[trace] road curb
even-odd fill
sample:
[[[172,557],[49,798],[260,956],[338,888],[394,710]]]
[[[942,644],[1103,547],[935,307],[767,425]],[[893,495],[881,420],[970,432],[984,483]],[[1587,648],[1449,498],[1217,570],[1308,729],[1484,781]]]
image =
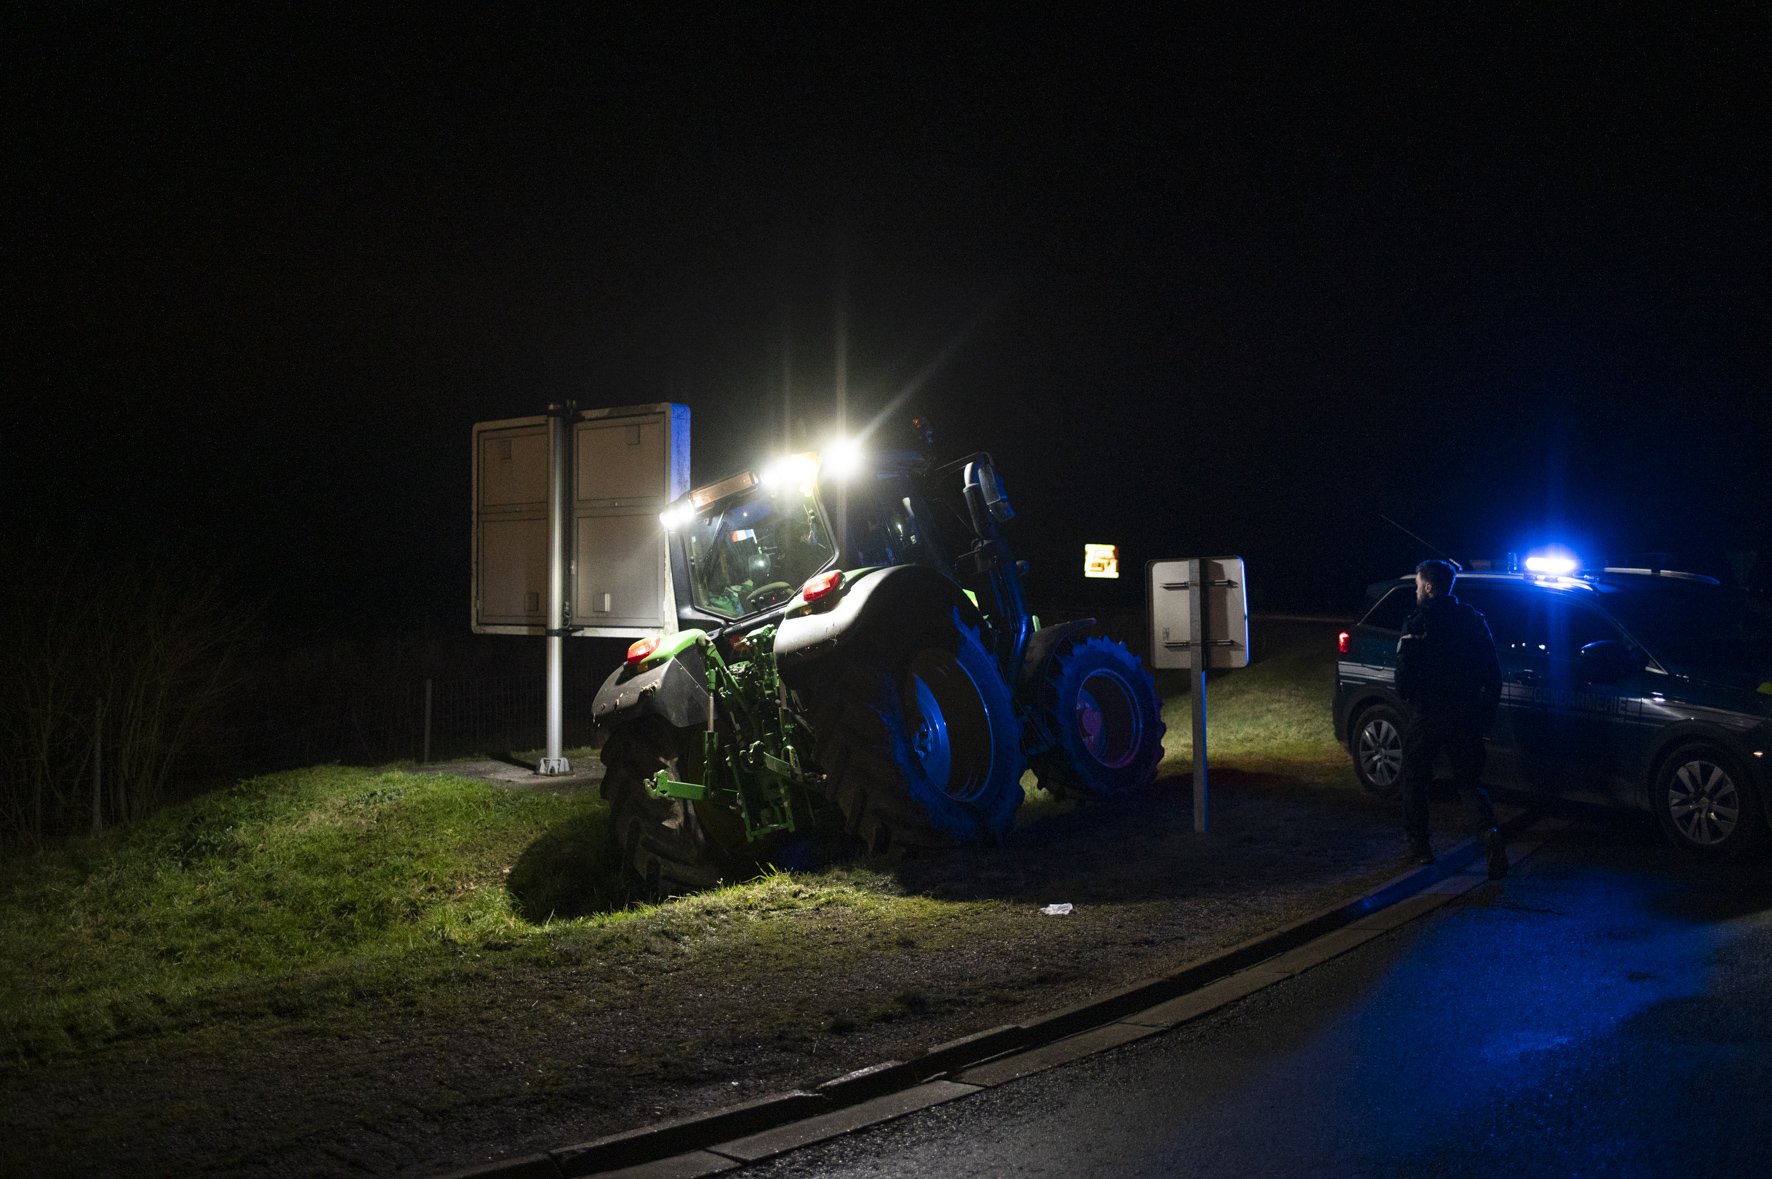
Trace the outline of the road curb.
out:
[[[1169,1029],[1320,964],[1421,916],[1488,881],[1481,849],[1474,840],[1464,840],[1438,857],[1437,863],[1401,874],[1361,897],[1332,907],[1163,975],[1121,987],[1026,1023],[997,1027],[932,1047],[912,1061],[887,1061],[832,1079],[811,1092],[797,1090],[555,1149],[448,1172],[441,1179],[566,1179],[594,1175],[610,1179],[698,1179],[902,1116]],[[1502,824],[1513,864],[1529,856],[1567,823],[1527,811]]]

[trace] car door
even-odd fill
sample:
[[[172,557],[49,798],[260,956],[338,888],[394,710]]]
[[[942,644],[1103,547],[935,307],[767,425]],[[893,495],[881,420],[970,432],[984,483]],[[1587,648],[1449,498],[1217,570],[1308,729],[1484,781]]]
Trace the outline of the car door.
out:
[[[1520,669],[1519,653],[1526,645],[1528,610],[1526,591],[1514,585],[1459,579],[1454,592],[1483,615],[1492,635],[1503,678],[1501,696],[1488,743],[1488,762],[1484,777],[1493,784],[1521,790],[1532,789],[1534,784],[1525,771],[1521,754],[1519,710],[1530,701],[1530,689],[1515,681],[1512,674]]]
[[[1525,643],[1513,652],[1513,667],[1506,669],[1523,774],[1535,789],[1588,801],[1613,802],[1626,790],[1639,736],[1635,723],[1642,686],[1631,680],[1614,684],[1591,683],[1579,657],[1582,646],[1606,640],[1624,642],[1624,636],[1598,611],[1557,594],[1542,592],[1528,596]]]

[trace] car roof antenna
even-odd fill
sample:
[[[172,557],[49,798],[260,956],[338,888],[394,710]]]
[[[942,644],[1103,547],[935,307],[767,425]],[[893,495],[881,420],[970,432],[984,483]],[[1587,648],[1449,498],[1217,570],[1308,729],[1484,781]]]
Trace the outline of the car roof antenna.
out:
[[[1453,566],[1456,572],[1463,572],[1463,566],[1449,555],[1423,538],[1403,526],[1388,516],[1380,512],[1380,518],[1408,536],[1440,556]]]

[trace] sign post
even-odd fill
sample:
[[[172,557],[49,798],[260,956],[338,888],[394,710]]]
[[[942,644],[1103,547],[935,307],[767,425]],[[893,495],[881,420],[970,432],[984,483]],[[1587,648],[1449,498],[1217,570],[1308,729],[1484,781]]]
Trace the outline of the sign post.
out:
[[[1150,614],[1152,668],[1189,668],[1192,709],[1194,831],[1204,833],[1209,827],[1208,757],[1206,723],[1206,672],[1208,667],[1237,668],[1248,666],[1248,619],[1243,560],[1237,557],[1150,561],[1146,569],[1147,606]]]
[[[1201,834],[1208,830],[1208,767],[1206,709],[1207,655],[1206,648],[1210,614],[1209,597],[1205,592],[1206,562],[1201,559],[1190,559],[1187,563],[1187,576],[1190,625],[1190,691],[1192,699],[1193,829]]]
[[[549,405],[547,413],[547,437],[549,453],[549,483],[547,568],[548,620],[546,631],[546,751],[537,768],[542,775],[569,774],[571,766],[563,753],[563,675],[564,641],[569,632],[567,612],[567,566],[570,543],[572,455],[570,421],[576,407],[571,403]]]

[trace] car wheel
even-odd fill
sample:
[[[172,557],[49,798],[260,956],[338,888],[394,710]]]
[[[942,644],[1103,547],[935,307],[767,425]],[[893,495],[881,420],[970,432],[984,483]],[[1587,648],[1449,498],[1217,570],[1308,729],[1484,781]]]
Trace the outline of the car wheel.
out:
[[[1664,831],[1675,845],[1694,854],[1717,857],[1734,856],[1758,841],[1764,824],[1755,787],[1732,756],[1715,745],[1696,743],[1680,747],[1662,763],[1651,790],[1651,804]]]
[[[1379,704],[1362,711],[1356,718],[1349,744],[1357,777],[1365,788],[1378,797],[1388,800],[1400,798],[1403,752],[1403,721],[1399,713],[1388,705]]]

